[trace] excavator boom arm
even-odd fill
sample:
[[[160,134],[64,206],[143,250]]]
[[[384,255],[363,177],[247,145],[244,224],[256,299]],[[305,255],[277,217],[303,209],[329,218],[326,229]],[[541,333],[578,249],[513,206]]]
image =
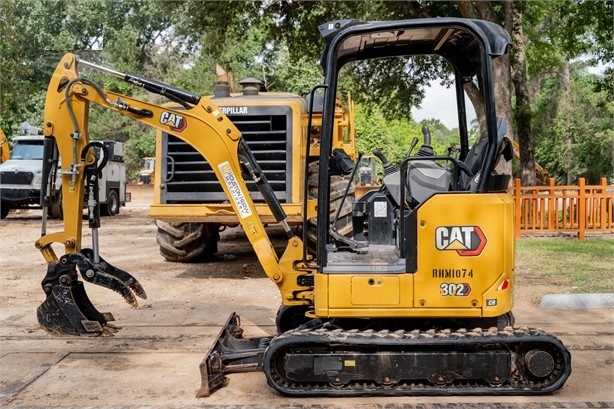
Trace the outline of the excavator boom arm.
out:
[[[237,129],[213,101],[163,83],[134,75],[121,73],[79,60],[74,54],[66,54],[57,66],[49,84],[45,105],[44,130],[46,150],[44,175],[57,174],[62,177],[61,194],[64,217],[62,230],[47,234],[45,217],[41,236],[36,243],[48,264],[47,274],[41,283],[47,298],[37,311],[39,322],[47,332],[57,335],[108,334],[112,314],[98,312],[87,297],[83,284],[77,278],[77,273],[81,273],[84,280],[117,291],[131,306],[137,306],[136,297],[146,298],[146,294],[136,278],[103,260],[98,253],[98,240],[97,229],[100,224],[97,208],[97,175],[101,167],[92,147],[101,145],[90,139],[88,133],[89,106],[93,103],[165,132],[171,133],[192,146],[205,158],[215,173],[266,273],[279,287],[290,303],[305,304],[310,296],[307,290],[300,299],[293,295],[296,287],[292,263],[302,252],[302,241],[290,235],[284,262],[278,258],[256,210],[241,172],[246,169],[255,179],[259,174],[259,167],[250,154]],[[80,65],[123,78],[127,82],[169,98],[174,102],[162,105],[104,90],[94,82],[80,75]],[[89,225],[92,229],[92,249],[82,248],[82,211],[85,197],[87,202]],[[268,198],[278,220],[285,224],[285,215],[270,193]],[[54,244],[64,245],[64,255],[58,256],[52,248]],[[260,175],[256,183],[266,193],[267,181]],[[49,171],[54,161],[59,161],[56,172]],[[291,273],[284,278],[282,267]],[[42,203],[48,203],[48,198],[43,197]]]
[[[109,91],[104,91],[90,81],[81,78],[78,71],[79,64],[95,69],[96,65],[79,61],[73,54],[67,54],[58,65],[49,85],[45,107],[44,135],[55,139],[61,158],[62,192],[65,209],[64,228],[63,232],[45,235],[36,242],[48,262],[56,261],[57,257],[50,248],[51,243],[64,243],[67,252],[80,250],[82,219],[78,216],[83,200],[83,165],[79,160],[80,151],[90,142],[87,131],[89,103],[94,103],[150,126],[175,135],[195,148],[210,164],[232,205],[268,276],[277,281],[281,278],[277,258],[253,204],[245,183],[241,177],[241,167],[237,153],[241,134],[210,98],[202,97],[196,100],[195,96],[164,84],[127,74],[123,77],[129,82],[136,83],[151,91],[157,91],[162,95],[174,95],[173,99],[195,104],[190,109],[180,106],[164,106]],[[95,161],[89,154],[86,159],[86,164]]]

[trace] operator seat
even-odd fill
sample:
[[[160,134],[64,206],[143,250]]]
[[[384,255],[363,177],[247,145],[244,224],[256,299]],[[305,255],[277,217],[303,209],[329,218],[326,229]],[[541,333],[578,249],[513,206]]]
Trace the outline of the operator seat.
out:
[[[459,174],[457,187],[452,183],[453,177],[453,171],[443,168],[434,162],[428,160],[428,156],[423,157],[427,160],[414,160],[408,171],[409,175],[405,192],[406,201],[414,206],[425,201],[434,194],[452,190],[476,192],[480,177],[481,167],[488,149],[488,139],[486,134],[482,134],[469,151],[462,163],[471,173],[461,170],[459,166],[454,166]],[[504,118],[497,118],[497,136],[498,154],[494,161],[498,162],[502,155],[509,161],[513,155],[511,143],[505,136],[508,127]],[[383,181],[391,196],[395,205],[400,206],[401,187],[400,172],[398,171],[385,176]],[[493,175],[491,184],[488,188],[489,191],[505,191],[511,175],[502,174],[500,175]]]
[[[459,184],[462,190],[475,192],[480,179],[481,167],[486,155],[488,144],[488,140],[487,136],[484,132],[474,144],[469,151],[463,162],[471,172],[471,176],[462,171],[459,178]],[[510,140],[505,136],[507,131],[507,124],[505,119],[501,117],[497,117],[497,143],[498,151],[495,162],[499,161],[502,155],[506,160],[510,160],[513,156],[512,146]],[[498,185],[505,184],[506,190],[510,175],[495,175],[494,179],[499,191],[502,188]]]

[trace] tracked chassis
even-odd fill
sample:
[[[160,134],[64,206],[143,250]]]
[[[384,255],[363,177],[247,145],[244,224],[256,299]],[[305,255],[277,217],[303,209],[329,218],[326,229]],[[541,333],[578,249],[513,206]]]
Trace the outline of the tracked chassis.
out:
[[[561,388],[571,373],[571,355],[559,339],[540,330],[520,327],[507,327],[503,330],[474,328],[475,329],[412,331],[367,331],[335,329],[291,330],[271,339],[242,339],[239,317],[232,315],[217,342],[201,364],[202,386],[199,396],[206,396],[216,388],[226,384],[225,373],[263,370],[270,386],[285,395],[297,396],[442,395],[523,395],[549,394]]]

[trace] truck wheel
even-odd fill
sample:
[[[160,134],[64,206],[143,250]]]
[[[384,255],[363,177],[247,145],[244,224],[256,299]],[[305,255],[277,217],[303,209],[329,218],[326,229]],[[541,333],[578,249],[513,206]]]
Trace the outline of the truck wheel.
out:
[[[156,239],[160,249],[160,253],[167,261],[176,262],[201,262],[211,260],[217,251],[217,243],[220,239],[219,234],[219,225],[215,223],[174,223],[156,220],[156,224],[158,228]]]
[[[120,210],[120,206],[118,194],[115,190],[110,190],[109,193],[106,204],[101,206],[101,213],[105,216],[113,216],[119,214]]]
[[[9,207],[8,203],[0,203],[0,219],[5,219],[7,216],[10,210],[10,205]]]
[[[350,176],[341,176],[336,175],[331,176],[330,207],[330,222],[334,218],[340,206],[342,206],[338,219],[335,225],[337,232],[342,235],[350,238],[353,234],[352,216],[353,204],[355,201],[355,186],[353,182],[348,190],[348,194],[342,205],[342,198],[348,183],[350,180]],[[309,199],[317,199],[319,182],[318,180],[319,162],[311,162],[308,170],[309,174],[308,183],[308,187]],[[307,220],[307,248],[309,253],[316,254],[317,222],[317,218],[314,217]]]

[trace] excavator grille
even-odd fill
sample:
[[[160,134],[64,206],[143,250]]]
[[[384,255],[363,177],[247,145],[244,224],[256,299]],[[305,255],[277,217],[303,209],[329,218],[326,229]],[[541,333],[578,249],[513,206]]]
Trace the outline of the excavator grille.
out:
[[[251,115],[227,115],[240,131],[271,185],[278,199],[282,202],[289,202],[291,198],[292,177],[291,172],[292,167],[289,152],[291,148],[292,110],[288,107],[272,107],[250,107]],[[165,187],[162,191],[161,203],[196,203],[219,202],[227,199],[209,164],[194,148],[173,135],[163,133],[163,173],[162,177]],[[254,201],[258,202],[263,200],[255,183],[249,180],[247,185]]]

